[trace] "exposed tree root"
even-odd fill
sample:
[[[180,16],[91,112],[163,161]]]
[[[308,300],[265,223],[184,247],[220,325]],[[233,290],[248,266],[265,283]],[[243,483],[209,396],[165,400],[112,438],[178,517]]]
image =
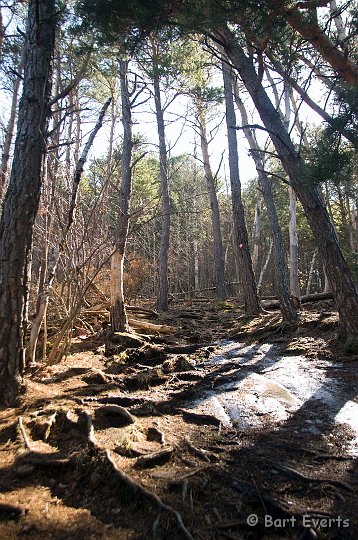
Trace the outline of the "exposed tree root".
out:
[[[141,485],[132,479],[118,467],[113,459],[112,459],[110,451],[107,449],[104,450],[104,454],[112,469],[112,470],[117,478],[131,489],[134,493],[139,494],[151,502],[159,507],[159,509],[167,512],[173,515],[176,520],[179,529],[187,540],[194,540],[194,538],[185,526],[181,515],[178,511],[163,502],[156,494],[151,492]],[[85,419],[87,424],[87,436],[90,446],[102,453],[103,451],[96,441],[92,417],[88,411],[84,410],[82,414]]]
[[[151,492],[144,487],[140,484],[136,482],[132,479],[118,467],[112,458],[109,450],[105,450],[105,454],[115,474],[116,474],[120,481],[124,483],[128,486],[135,492],[141,495],[148,500],[159,507],[160,510],[165,511],[173,515],[176,520],[179,529],[182,533],[184,537],[189,540],[194,540],[193,536],[185,526],[181,515],[178,511],[163,502],[156,494]],[[158,521],[158,517],[156,521]],[[157,530],[158,524],[156,528]]]
[[[145,468],[149,468],[167,462],[172,457],[174,450],[172,446],[154,453],[141,456],[137,458],[136,465],[138,467]]]
[[[17,506],[5,503],[0,503],[0,521],[5,521],[9,520],[18,521],[25,514],[26,510],[19,506]]]
[[[347,484],[343,482],[336,480],[324,479],[308,477],[301,473],[291,468],[284,466],[278,465],[274,465],[274,468],[278,471],[283,473],[287,476],[293,479],[301,481],[308,483],[323,483],[335,486],[336,487],[342,488],[349,491],[353,491],[353,489]]]
[[[107,404],[98,408],[96,412],[100,412],[106,414],[104,415],[116,416],[121,418],[125,424],[134,424],[135,422],[135,418],[123,407],[119,405],[113,404]]]
[[[169,481],[169,485],[173,486],[182,484],[184,482],[189,478],[190,478],[206,470],[211,467],[212,467],[212,465],[208,465],[206,466],[200,467],[186,474],[176,478],[174,478]]]
[[[98,448],[98,446],[97,441],[95,437],[95,432],[92,417],[90,413],[86,410],[82,410],[81,414],[84,418],[86,422],[86,434],[88,442],[92,447]]]
[[[185,441],[186,445],[190,451],[201,459],[205,461],[210,463],[211,461],[210,457],[210,453],[205,450],[199,448],[194,446],[191,442],[188,437],[185,437]]]
[[[65,458],[59,457],[59,452],[52,453],[46,454],[48,453],[36,452],[33,451],[21,456],[21,460],[27,464],[43,467],[61,467],[69,465],[71,461],[71,458]]]

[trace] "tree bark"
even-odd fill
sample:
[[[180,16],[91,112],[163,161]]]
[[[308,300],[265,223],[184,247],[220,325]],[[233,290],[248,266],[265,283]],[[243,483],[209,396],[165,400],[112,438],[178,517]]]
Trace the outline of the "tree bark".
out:
[[[297,152],[278,114],[258,78],[252,62],[246,55],[229,28],[225,27],[216,34],[219,40],[226,43],[226,51],[231,61],[238,71],[242,80],[252,99],[264,125],[270,136],[292,185],[302,205],[316,242],[317,247],[326,270],[339,314],[342,332],[349,338],[358,338],[358,292],[351,273],[340,248],[336,234],[318,190],[310,181],[305,163],[302,158]]]
[[[201,147],[204,169],[206,182],[208,190],[210,203],[212,223],[214,255],[215,281],[216,288],[215,293],[218,299],[223,300],[227,299],[227,293],[225,281],[225,267],[223,247],[221,231],[220,213],[214,178],[211,167],[209,153],[209,146],[207,136],[205,113],[200,103],[196,103],[198,114],[198,122],[199,126]]]
[[[112,256],[111,265],[111,283],[110,287],[111,295],[111,301],[110,314],[111,328],[113,332],[120,332],[128,330],[128,322],[125,308],[123,282],[124,260],[129,224],[129,212],[132,184],[132,168],[131,164],[133,144],[132,135],[132,118],[130,96],[128,85],[128,61],[121,60],[119,65],[121,88],[122,117],[123,133],[123,149],[121,165],[121,184],[119,200],[119,211],[116,229],[115,250]]]
[[[17,134],[9,185],[5,199],[0,225],[0,401],[5,404],[9,404],[16,398],[21,386],[25,360],[24,340],[27,324],[28,274],[34,222],[38,208],[41,188],[41,169],[46,147],[47,130],[50,111],[49,103],[50,99],[55,33],[55,0],[45,0],[41,2],[30,0],[28,8],[28,16],[26,33],[23,92],[19,108]]]
[[[256,284],[249,247],[248,236],[244,214],[241,191],[241,184],[239,174],[239,167],[237,141],[236,132],[233,128],[236,124],[236,118],[233,99],[233,94],[231,74],[227,65],[224,61],[222,64],[226,110],[226,118],[229,154],[229,163],[232,203],[233,219],[235,227],[236,253],[240,275],[246,315],[250,316],[257,315],[260,311],[260,306],[258,298]]]

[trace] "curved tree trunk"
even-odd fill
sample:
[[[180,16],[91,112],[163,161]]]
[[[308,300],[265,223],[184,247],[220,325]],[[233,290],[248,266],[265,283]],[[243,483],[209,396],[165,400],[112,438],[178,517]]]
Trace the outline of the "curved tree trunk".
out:
[[[152,39],[153,69],[154,73],[153,77],[154,95],[159,143],[160,173],[161,198],[162,202],[162,222],[161,237],[158,261],[158,276],[157,309],[165,312],[168,308],[168,258],[170,234],[170,206],[169,189],[168,172],[167,153],[165,137],[165,130],[163,110],[161,102],[160,79],[158,69],[156,44]]]
[[[44,0],[40,2],[29,0],[25,50],[25,63],[23,93],[19,108],[17,134],[13,161],[8,190],[5,199],[0,225],[0,401],[6,404],[10,403],[19,392],[23,374],[25,353],[24,340],[27,324],[28,274],[34,222],[38,208],[41,188],[41,169],[46,147],[47,130],[50,111],[49,103],[50,99],[55,33],[55,0]]]
[[[249,247],[248,236],[245,220],[241,192],[241,184],[239,174],[239,166],[236,131],[232,127],[236,125],[236,118],[233,99],[233,94],[231,74],[227,65],[224,61],[222,64],[223,72],[226,110],[226,118],[229,152],[229,159],[230,177],[232,201],[233,219],[235,226],[236,254],[240,276],[241,288],[244,299],[245,309],[245,313],[250,316],[257,315],[260,311],[260,306],[258,298],[256,284]]]
[[[270,136],[292,185],[302,205],[309,224],[312,230],[320,256],[324,264],[339,314],[342,331],[349,338],[358,338],[358,291],[355,285],[352,275],[341,251],[335,231],[320,195],[316,187],[310,183],[307,169],[303,160],[297,152],[278,114],[258,78],[252,63],[243,50],[230,30],[226,26],[217,35],[221,42],[226,41],[226,52],[231,61],[238,70],[240,76],[252,99],[264,125]]]
[[[286,269],[287,265],[286,261],[284,244],[275,204],[269,180],[264,169],[264,163],[261,155],[261,151],[251,130],[247,128],[243,130],[249,144],[252,156],[254,160],[267,211],[271,229],[272,235],[274,254],[274,264],[278,290],[279,292],[279,299],[283,320],[289,324],[297,322],[297,314],[292,304],[288,282]],[[248,125],[248,118],[245,106],[240,97],[237,88],[235,84],[235,97],[236,103],[241,115],[243,126]]]
[[[123,134],[123,146],[120,196],[119,201],[119,212],[116,230],[115,249],[111,261],[111,282],[110,286],[111,296],[110,318],[112,331],[124,331],[128,329],[128,323],[125,309],[123,283],[123,273],[125,250],[127,240],[129,223],[129,211],[132,183],[132,169],[131,164],[133,144],[132,135],[132,124],[130,95],[128,87],[128,61],[121,60],[119,69],[120,73]]]
[[[227,299],[227,293],[225,281],[225,265],[221,231],[220,214],[214,176],[211,167],[209,153],[209,147],[207,137],[205,113],[202,107],[197,103],[201,147],[205,176],[209,195],[211,211],[213,236],[214,258],[216,295],[218,299],[223,300]]]

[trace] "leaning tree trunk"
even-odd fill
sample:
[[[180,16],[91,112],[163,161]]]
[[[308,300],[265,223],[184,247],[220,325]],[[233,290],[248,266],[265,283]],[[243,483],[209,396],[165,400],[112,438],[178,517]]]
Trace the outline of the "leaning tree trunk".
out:
[[[243,130],[250,147],[251,152],[255,165],[258,174],[259,182],[266,207],[272,235],[274,254],[274,263],[276,280],[278,289],[280,306],[284,322],[291,325],[297,321],[297,314],[293,306],[290,294],[286,271],[286,261],[284,243],[274,200],[269,180],[266,172],[264,168],[264,161],[261,156],[261,150],[251,130],[244,127]],[[243,127],[248,125],[248,118],[245,106],[238,93],[237,84],[235,84],[235,97],[236,103],[241,115]],[[258,290],[262,287],[260,283]]]
[[[153,69],[154,73],[153,77],[154,95],[159,143],[160,173],[160,180],[162,207],[162,220],[161,237],[158,261],[158,278],[157,307],[158,311],[166,311],[168,308],[168,259],[170,232],[170,206],[167,157],[167,153],[165,137],[165,130],[163,110],[161,102],[160,81],[158,70],[156,47],[154,41],[152,42],[153,56]]]
[[[290,26],[296,31],[318,51],[324,60],[328,62],[341,78],[354,87],[358,86],[358,67],[354,61],[346,53],[346,51],[341,51],[332,41],[314,18],[310,18],[302,14],[298,7],[283,7],[283,16]],[[270,0],[270,4],[277,4],[277,0]]]
[[[218,299],[223,300],[227,299],[227,293],[225,279],[225,265],[222,238],[219,207],[215,184],[215,179],[211,167],[209,153],[209,148],[206,129],[206,125],[205,112],[201,104],[197,102],[198,116],[198,124],[200,135],[201,148],[205,175],[206,182],[208,190],[211,210],[213,238],[214,256],[215,280],[215,294]]]
[[[317,247],[326,270],[339,314],[343,334],[348,338],[358,339],[358,292],[351,273],[340,248],[335,231],[318,190],[310,181],[308,170],[303,159],[297,152],[276,110],[258,78],[252,62],[246,55],[231,31],[226,27],[216,34],[221,43],[226,42],[225,50],[234,66],[238,69],[241,78],[252,99],[265,127],[269,133],[278,155],[294,189],[302,205],[316,242]]]
[[[119,211],[116,229],[115,245],[115,249],[111,259],[111,277],[110,282],[111,302],[110,311],[111,329],[115,332],[128,330],[128,322],[125,308],[124,297],[123,279],[124,275],[124,260],[129,224],[129,211],[132,183],[132,168],[131,164],[133,144],[132,135],[132,121],[130,95],[128,84],[128,61],[122,59],[119,65],[121,89],[122,119],[123,131],[123,149],[121,165],[121,184],[119,200]]]
[[[25,351],[24,340],[27,323],[28,276],[34,222],[38,208],[41,188],[41,167],[46,148],[47,129],[50,112],[50,99],[55,30],[55,0],[29,1],[25,49],[23,92],[19,108],[17,134],[9,185],[5,199],[0,225],[0,401],[6,404],[11,403],[19,392],[23,376]]]
[[[245,313],[250,316],[257,315],[260,311],[260,306],[258,298],[256,284],[249,247],[248,236],[245,220],[241,192],[241,184],[239,174],[238,152],[236,132],[233,128],[236,124],[236,118],[234,106],[231,74],[229,69],[225,62],[222,63],[223,72],[226,110],[226,119],[228,139],[230,179],[231,186],[233,219],[235,225],[236,253],[240,275],[241,286],[245,307]]]

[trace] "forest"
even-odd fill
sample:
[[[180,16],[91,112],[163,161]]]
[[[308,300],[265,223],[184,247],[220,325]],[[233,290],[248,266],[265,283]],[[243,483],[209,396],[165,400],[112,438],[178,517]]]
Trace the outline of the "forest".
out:
[[[32,540],[143,539],[357,539],[358,525],[355,494],[358,482],[358,166],[358,3],[354,0],[68,0],[0,0],[0,538],[11,540],[23,536]]]

